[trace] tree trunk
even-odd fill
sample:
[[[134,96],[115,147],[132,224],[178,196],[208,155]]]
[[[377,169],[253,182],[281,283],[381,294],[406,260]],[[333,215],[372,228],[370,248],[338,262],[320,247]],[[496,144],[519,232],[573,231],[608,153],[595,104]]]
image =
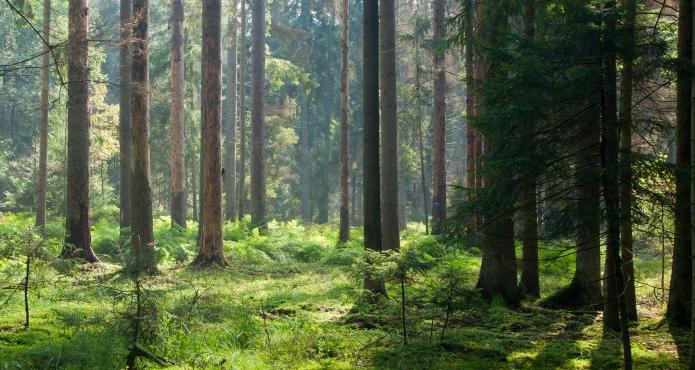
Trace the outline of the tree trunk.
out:
[[[202,178],[201,195],[200,248],[199,253],[194,263],[203,266],[215,264],[220,265],[226,265],[223,247],[222,228],[223,223],[222,206],[222,165],[221,142],[221,7],[220,0],[203,0],[202,17],[203,22],[201,75],[202,79],[201,106],[201,150],[203,158],[201,169]]]
[[[692,267],[691,244],[691,229],[690,160],[691,149],[690,138],[691,120],[690,111],[691,105],[692,77],[691,73],[693,29],[692,0],[679,0],[678,32],[678,50],[676,120],[677,131],[676,146],[676,182],[675,223],[673,255],[668,305],[666,315],[671,323],[678,326],[690,326],[691,314]]]
[[[398,147],[397,106],[396,81],[395,34],[396,25],[395,20],[395,0],[380,0],[379,5],[379,49],[380,53],[379,66],[380,109],[381,115],[380,119],[381,135],[381,206],[382,248],[386,250],[398,250],[400,246],[398,222]]]
[[[120,227],[125,228],[131,226],[131,212],[130,208],[131,200],[131,176],[132,154],[132,127],[131,123],[132,117],[132,83],[131,79],[132,57],[131,49],[132,21],[132,0],[120,0],[120,35],[121,39],[120,52],[120,99],[119,128],[120,168],[119,198],[120,210]]]
[[[441,231],[441,223],[446,220],[447,215],[446,194],[446,102],[445,98],[446,80],[446,73],[445,52],[446,42],[445,18],[446,0],[435,0],[433,6],[433,39],[434,43],[433,58],[433,118],[432,177],[432,219],[433,233],[438,235]]]
[[[185,191],[184,128],[183,82],[184,78],[183,47],[183,33],[184,11],[183,0],[172,0],[171,7],[172,44],[171,51],[171,156],[171,214],[172,222],[184,228],[186,227],[186,195]]]
[[[479,280],[477,285],[487,297],[501,296],[508,305],[517,305],[519,300],[514,239],[513,205],[511,201],[501,202],[498,213],[486,216],[483,223],[483,249]],[[490,15],[488,19],[482,20],[490,30],[484,42],[490,45],[494,45],[499,37],[498,33],[507,28],[508,16],[504,10],[493,12],[489,9],[480,8],[481,14]],[[499,77],[498,64],[487,55],[481,56],[479,81],[484,81],[490,76]],[[487,176],[482,179],[484,186],[503,189],[511,186],[510,182],[513,177],[511,173],[499,173],[494,176]],[[482,144],[486,153],[493,153],[498,150],[500,143],[498,138],[488,137]],[[481,113],[485,111],[485,102],[483,101],[480,106]],[[492,7],[492,4],[480,4],[481,7]]]
[[[636,294],[635,290],[633,256],[632,215],[633,202],[632,197],[632,181],[633,177],[632,170],[632,109],[633,71],[634,35],[636,4],[636,0],[624,0],[625,12],[625,27],[626,31],[625,50],[623,57],[623,66],[620,99],[620,123],[621,170],[620,207],[622,211],[621,218],[621,246],[624,274],[626,279],[625,284],[625,295],[628,320],[637,320]]]
[[[133,32],[132,78],[132,141],[133,145],[132,160],[131,187],[132,233],[131,241],[137,270],[152,274],[157,273],[156,256],[153,232],[152,207],[150,180],[150,158],[149,137],[150,133],[149,110],[149,0],[134,0],[133,5],[133,15],[135,20]]]
[[[236,0],[230,2],[231,11],[229,18],[229,33],[228,64],[227,89],[228,115],[227,119],[226,156],[225,186],[226,200],[226,208],[225,215],[227,220],[235,220],[237,216],[237,209],[236,204],[238,200],[236,193],[236,174],[237,170],[236,159],[236,136],[237,114],[237,35]]]
[[[49,93],[50,50],[48,45],[50,44],[51,12],[51,0],[44,0],[43,7],[43,28],[42,32],[45,43],[43,49],[41,76],[40,117],[39,138],[39,163],[36,193],[36,217],[35,224],[43,233],[46,221],[46,203],[47,181],[47,156],[48,134]]]
[[[520,283],[521,290],[525,294],[534,297],[540,297],[540,288],[538,264],[538,225],[537,221],[538,217],[537,202],[537,180],[533,173],[526,177],[528,181],[525,185],[529,188],[524,190],[521,197],[522,243],[522,255],[523,265]],[[535,31],[535,0],[526,0],[524,3],[524,11],[523,30],[524,34],[529,40],[533,40]]]
[[[200,177],[198,175],[198,170],[196,167],[196,160],[192,158],[190,161],[191,167],[191,180],[192,198],[193,218],[196,222],[200,222],[199,211],[198,203],[199,199],[198,193],[199,185],[195,179]]]
[[[239,46],[240,52],[239,74],[240,80],[239,87],[239,115],[240,135],[239,139],[240,147],[239,179],[238,194],[238,218],[242,219],[245,214],[246,190],[246,161],[247,153],[246,144],[247,140],[246,117],[246,107],[245,100],[246,94],[247,60],[246,33],[247,18],[246,5],[247,0],[241,0],[240,19],[241,17]]]
[[[475,107],[476,105],[474,81],[474,53],[473,40],[474,36],[473,29],[473,0],[466,0],[464,11],[465,13],[464,27],[466,39],[464,55],[465,59],[466,115],[467,134],[466,139],[466,187],[472,191],[476,186],[476,173],[475,169],[476,153],[476,133],[473,124],[472,119],[475,115]]]
[[[624,292],[624,278],[622,268],[622,260],[620,254],[620,197],[619,180],[620,176],[619,157],[619,128],[617,116],[616,59],[616,44],[614,39],[616,30],[615,2],[609,2],[604,5],[607,11],[603,39],[604,48],[603,53],[602,113],[601,146],[602,168],[602,180],[606,217],[606,262],[605,277],[607,286],[603,317],[605,329],[620,330],[623,347],[624,363],[624,369],[632,369],[631,345],[627,323],[626,296]]]
[[[376,251],[382,251],[380,189],[379,141],[379,10],[377,1],[363,1],[363,8],[363,161],[363,211],[364,243],[365,249]],[[383,295],[387,294],[382,280],[366,276],[364,285],[365,289],[373,293]]]
[[[312,220],[312,214],[310,206],[311,180],[310,180],[309,125],[309,107],[305,93],[301,91],[299,99],[301,115],[302,119],[300,125],[300,158],[301,164],[300,175],[302,187],[301,192],[301,210],[302,220],[306,223],[310,223]]]
[[[252,223],[262,229],[267,227],[265,200],[265,131],[264,103],[265,67],[265,0],[253,0],[252,19],[252,64],[253,68],[252,81],[252,126],[251,177],[251,211]]]
[[[61,253],[62,257],[84,256],[88,262],[94,263],[99,262],[91,247],[91,240],[89,216],[89,155],[90,147],[89,120],[89,66],[88,43],[88,9],[87,0],[69,0],[68,55],[68,124],[67,171],[66,232],[65,245]]]
[[[349,131],[348,122],[348,56],[349,18],[349,4],[348,0],[342,0],[342,15],[341,13],[342,30],[341,47],[342,51],[341,60],[342,64],[341,75],[341,156],[340,179],[340,190],[339,241],[344,244],[349,238],[350,227],[349,210],[348,178],[349,174],[348,167],[349,162],[348,145],[348,135]]]

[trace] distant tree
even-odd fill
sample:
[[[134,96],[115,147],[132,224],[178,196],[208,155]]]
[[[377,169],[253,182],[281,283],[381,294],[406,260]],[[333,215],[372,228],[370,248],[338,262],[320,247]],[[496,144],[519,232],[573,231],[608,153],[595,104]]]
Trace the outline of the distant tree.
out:
[[[398,219],[398,139],[397,112],[395,40],[396,23],[395,18],[395,0],[380,0],[379,5],[379,67],[379,73],[380,108],[381,116],[380,120],[381,146],[381,206],[382,248],[396,250],[400,247]]]
[[[201,168],[201,195],[200,246],[199,253],[194,263],[203,266],[215,264],[220,265],[226,265],[226,260],[224,254],[222,232],[223,219],[222,212],[222,170],[221,137],[221,0],[204,0],[202,4],[202,49],[201,128],[201,153],[203,158]]]
[[[349,210],[348,181],[349,174],[348,168],[349,164],[348,141],[349,128],[348,125],[348,57],[349,20],[349,0],[342,0],[342,12],[341,16],[342,30],[341,47],[342,51],[341,60],[342,65],[341,74],[341,154],[340,177],[340,217],[339,238],[340,242],[346,242],[349,238],[350,225]]]
[[[171,23],[172,35],[171,58],[171,148],[170,156],[171,176],[171,214],[172,222],[182,227],[186,228],[186,197],[185,186],[184,127],[184,113],[183,92],[184,72],[183,49],[183,33],[184,11],[183,0],[171,0]]]
[[[377,251],[382,251],[381,227],[379,143],[379,10],[377,1],[363,1],[363,8],[363,146],[363,210],[364,244],[366,249]],[[383,281],[366,276],[364,286],[369,292],[386,295]]]
[[[434,42],[433,61],[433,83],[434,87],[433,108],[432,177],[432,230],[434,234],[440,233],[442,222],[447,219],[446,188],[446,97],[445,93],[446,87],[446,63],[445,58],[446,38],[445,18],[446,0],[435,0],[433,4],[433,38]]]
[[[42,32],[45,43],[43,49],[41,76],[40,115],[39,132],[39,164],[36,188],[36,203],[35,207],[36,217],[35,224],[43,231],[46,221],[46,203],[47,181],[48,143],[48,122],[49,98],[50,46],[51,13],[51,0],[44,0],[43,5],[43,27]]]
[[[152,199],[150,183],[150,144],[149,96],[149,0],[134,0],[133,7],[134,26],[133,31],[132,68],[132,156],[131,190],[132,230],[131,241],[136,267],[139,271],[153,274],[157,272],[156,255],[154,243],[152,209]]]
[[[678,61],[676,71],[676,159],[675,224],[673,253],[668,305],[666,315],[671,323],[678,326],[689,326],[691,319],[692,276],[691,235],[691,197],[690,190],[691,182],[689,170],[691,164],[690,160],[691,150],[691,85],[692,77],[691,68],[692,62],[693,18],[692,11],[693,5],[691,0],[679,0],[677,55]]]
[[[245,179],[246,181],[247,134],[246,115],[247,117],[246,102],[247,60],[246,32],[247,20],[247,15],[246,6],[247,0],[241,0],[240,17],[240,29],[239,48],[240,52],[239,75],[240,82],[238,87],[239,91],[239,119],[240,133],[239,137],[240,149],[239,171],[238,202],[238,219],[243,218],[245,214],[246,192]]]
[[[226,193],[225,212],[225,217],[228,221],[237,219],[237,205],[238,198],[236,192],[237,171],[236,156],[236,146],[237,136],[236,131],[237,119],[237,21],[236,0],[230,2],[230,11],[228,24],[229,30],[229,44],[227,50],[227,62],[228,66],[227,79],[227,102],[228,108],[227,127],[226,146],[225,195]]]
[[[473,25],[474,19],[473,4],[473,0],[465,0],[464,7],[464,27],[465,43],[464,58],[466,89],[466,172],[466,187],[473,190],[476,186],[476,173],[475,168],[476,156],[476,132],[473,126],[472,119],[475,115],[476,100],[474,82],[474,38]]]
[[[265,116],[264,106],[265,66],[265,0],[253,0],[252,19],[252,64],[253,68],[252,81],[252,127],[251,140],[252,144],[251,159],[251,217],[254,225],[263,228],[267,227],[265,200]]]
[[[129,227],[131,223],[131,212],[130,208],[131,198],[132,133],[132,101],[131,103],[132,91],[131,71],[132,65],[131,40],[132,32],[132,0],[120,0],[120,63],[119,67],[120,83],[119,90],[120,94],[119,125],[119,145],[120,153],[119,157],[120,169],[119,195],[120,215],[120,228]]]
[[[91,239],[89,215],[89,153],[90,149],[89,84],[88,21],[88,11],[87,0],[69,0],[68,49],[67,55],[68,63],[68,88],[67,169],[66,230],[65,245],[61,254],[64,257],[84,256],[88,262],[94,263],[99,262],[91,247]]]

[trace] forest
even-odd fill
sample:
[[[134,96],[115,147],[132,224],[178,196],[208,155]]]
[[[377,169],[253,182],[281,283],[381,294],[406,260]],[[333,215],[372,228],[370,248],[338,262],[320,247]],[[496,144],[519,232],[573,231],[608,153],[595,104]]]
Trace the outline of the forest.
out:
[[[695,0],[0,0],[0,369],[695,369]]]

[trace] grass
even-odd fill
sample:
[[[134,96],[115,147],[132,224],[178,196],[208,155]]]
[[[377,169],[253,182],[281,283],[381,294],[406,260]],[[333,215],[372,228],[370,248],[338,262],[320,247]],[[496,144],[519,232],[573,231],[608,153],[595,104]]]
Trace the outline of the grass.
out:
[[[145,281],[146,307],[143,347],[173,363],[171,369],[211,368],[258,369],[349,369],[354,367],[388,369],[618,369],[621,364],[619,337],[613,333],[603,333],[599,312],[548,310],[528,300],[516,311],[480,299],[474,288],[479,264],[478,252],[440,244],[434,237],[423,236],[419,225],[410,225],[404,235],[403,248],[417,262],[406,283],[408,345],[403,343],[400,317],[399,284],[388,283],[389,299],[376,305],[363,302],[359,271],[355,269],[364,254],[358,230],[353,230],[354,241],[338,247],[336,226],[304,226],[295,222],[271,223],[268,235],[260,235],[248,227],[248,220],[225,225],[225,252],[230,264],[227,268],[198,270],[188,265],[195,255],[195,224],[187,230],[172,230],[166,217],[155,221],[161,274]],[[96,251],[105,262],[98,266],[86,266],[50,258],[36,265],[31,300],[31,327],[25,331],[22,295],[17,292],[0,309],[0,369],[123,369],[131,335],[133,283],[119,272],[126,251],[119,243],[116,223],[101,219],[95,225],[93,238]],[[662,321],[660,301],[648,285],[638,285],[642,320],[631,327],[635,367],[639,369],[675,369],[687,367],[678,357],[687,358],[687,332],[669,329]],[[565,256],[542,266],[543,295],[550,294],[569,280],[573,269],[573,256]],[[31,216],[19,214],[0,215],[0,250],[9,250],[10,235],[31,225]],[[640,278],[654,286],[660,281],[660,259],[645,253],[636,263]],[[19,254],[0,254],[0,282],[21,282]],[[448,288],[444,277],[457,276],[448,327],[442,335]],[[59,239],[61,228],[51,223],[48,238]],[[47,244],[48,255],[56,255],[59,243]],[[13,292],[0,289],[0,304]],[[544,251],[544,256],[558,256],[559,250]]]

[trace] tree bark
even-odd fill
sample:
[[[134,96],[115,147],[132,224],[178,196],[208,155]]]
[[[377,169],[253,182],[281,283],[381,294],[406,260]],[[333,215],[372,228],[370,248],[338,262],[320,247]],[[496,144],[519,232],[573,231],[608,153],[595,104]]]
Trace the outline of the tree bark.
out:
[[[265,0],[253,0],[252,19],[252,64],[253,68],[252,83],[252,126],[251,177],[251,213],[252,223],[262,229],[267,228],[265,197],[265,126],[264,98],[265,72]]]
[[[120,36],[121,40],[120,51],[120,96],[119,127],[120,169],[119,195],[120,213],[120,227],[125,228],[131,226],[131,211],[130,207],[131,199],[131,176],[132,154],[132,106],[131,102],[132,92],[131,70],[132,66],[131,40],[132,30],[132,0],[120,0]]]
[[[619,157],[619,128],[617,116],[616,57],[615,51],[616,47],[615,37],[616,27],[615,2],[611,1],[604,5],[607,11],[603,39],[604,48],[603,53],[602,116],[601,144],[602,170],[602,183],[606,216],[606,267],[605,271],[606,287],[606,300],[604,306],[603,320],[605,329],[620,330],[623,349],[624,369],[632,369],[631,345],[627,323],[626,296],[624,292],[624,277],[622,269],[622,261],[620,253],[620,197],[619,180],[620,176]]]
[[[376,251],[382,251],[380,189],[379,141],[379,10],[377,1],[363,1],[363,8],[363,161],[363,213],[364,241],[365,249]],[[384,284],[382,280],[366,276],[364,285],[365,289],[375,294],[386,295]]]
[[[201,96],[201,150],[204,159],[201,166],[202,181],[201,194],[200,248],[194,264],[205,266],[215,264],[225,266],[226,262],[224,254],[222,232],[223,219],[222,210],[222,165],[221,142],[221,6],[220,0],[204,0],[202,4],[202,19],[203,23],[202,36],[202,50],[201,75],[202,79]]]
[[[301,192],[301,213],[303,222],[308,223],[312,222],[312,214],[310,204],[311,183],[310,178],[309,128],[309,106],[307,102],[307,98],[305,93],[301,91],[299,99],[301,115],[300,140],[300,158],[301,164],[300,175],[302,187]]]
[[[90,149],[89,84],[88,25],[88,0],[69,0],[68,54],[68,123],[66,225],[66,232],[65,245],[61,253],[62,257],[73,257],[79,255],[85,257],[88,262],[93,263],[99,262],[91,247],[91,238],[89,216],[89,153]]]
[[[692,0],[680,0],[679,4],[677,53],[678,57],[676,95],[677,93],[676,112],[676,182],[675,223],[673,255],[668,305],[666,314],[671,324],[679,326],[689,326],[691,318],[692,277],[691,234],[691,196],[690,192],[691,138],[691,88],[692,75],[691,71],[693,31]]]
[[[466,0],[464,10],[465,14],[464,27],[466,39],[464,55],[465,59],[466,117],[467,133],[466,138],[466,187],[472,190],[476,187],[476,173],[475,169],[476,155],[476,133],[473,124],[473,118],[475,115],[475,109],[476,105],[474,81],[474,53],[473,40],[474,36],[473,27],[473,0]]]
[[[184,109],[183,100],[184,96],[183,89],[184,74],[183,51],[183,33],[184,11],[183,0],[172,0],[171,9],[172,44],[171,51],[171,151],[170,155],[171,175],[171,214],[172,222],[183,228],[186,228],[186,204],[185,181],[185,170],[184,147],[185,143],[184,130]]]
[[[240,146],[239,153],[240,151],[238,198],[238,218],[241,219],[245,216],[246,188],[246,161],[247,154],[246,143],[247,139],[246,116],[246,88],[247,66],[246,28],[247,24],[246,0],[241,0],[240,19],[241,17],[239,46],[240,52],[239,74],[240,80],[239,87],[239,119],[240,133],[239,142]]]
[[[398,147],[397,106],[396,79],[395,36],[396,23],[395,18],[395,0],[380,0],[379,5],[379,50],[380,54],[379,65],[380,116],[381,138],[381,206],[382,248],[386,250],[398,250],[400,247],[398,221]]]
[[[520,285],[522,293],[534,297],[539,297],[540,293],[538,247],[538,233],[537,184],[537,180],[534,174],[527,174],[527,189],[523,190],[521,198],[522,244],[522,256],[523,264]],[[535,32],[535,0],[526,0],[523,4],[523,33],[529,40],[533,40]]]
[[[434,43],[433,58],[433,118],[432,177],[432,227],[434,235],[441,233],[441,224],[447,218],[446,191],[446,107],[445,92],[446,86],[445,39],[445,20],[446,0],[435,0],[433,4],[433,39]]]
[[[149,0],[134,0],[133,5],[133,15],[135,21],[133,31],[132,78],[132,155],[131,186],[132,234],[131,238],[133,254],[138,259],[134,261],[137,271],[152,274],[157,273],[156,256],[154,243],[150,178],[150,159],[149,82]]]
[[[348,0],[342,0],[342,15],[341,13],[342,30],[341,47],[342,51],[341,60],[342,65],[341,72],[341,155],[340,178],[340,192],[339,241],[342,243],[348,242],[350,230],[348,180],[349,173],[348,168],[349,161],[348,144],[349,136],[348,117],[348,48],[349,26],[349,4]]]
[[[620,228],[621,248],[625,280],[625,296],[628,320],[637,320],[637,312],[634,274],[633,253],[632,216],[633,201],[632,196],[632,182],[633,178],[632,167],[632,99],[634,62],[633,58],[634,48],[634,35],[636,4],[636,0],[623,0],[625,11],[625,51],[622,57],[623,63],[620,99],[620,125],[621,168],[620,207],[622,211]]]
[[[228,55],[227,98],[228,107],[226,149],[225,194],[226,192],[225,214],[226,220],[235,220],[237,216],[237,205],[238,198],[236,194],[236,175],[237,171],[236,156],[236,137],[237,115],[237,29],[236,0],[230,2],[231,11],[229,18],[229,46],[227,51]]]
[[[50,52],[49,46],[50,44],[51,14],[51,0],[44,0],[43,7],[43,28],[42,32],[45,43],[43,49],[41,76],[40,115],[39,134],[39,163],[36,193],[36,216],[35,225],[43,232],[46,221],[46,203],[47,181],[47,156],[48,134],[49,93]]]

